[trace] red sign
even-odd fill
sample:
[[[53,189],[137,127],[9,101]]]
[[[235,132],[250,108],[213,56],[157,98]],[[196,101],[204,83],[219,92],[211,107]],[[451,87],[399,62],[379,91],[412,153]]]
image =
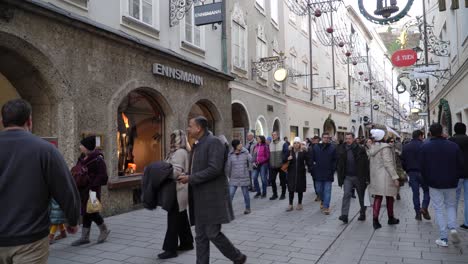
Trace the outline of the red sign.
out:
[[[410,49],[405,49],[407,50],[400,50],[393,53],[391,60],[393,65],[396,67],[407,67],[415,64],[417,60],[417,54],[414,50]]]

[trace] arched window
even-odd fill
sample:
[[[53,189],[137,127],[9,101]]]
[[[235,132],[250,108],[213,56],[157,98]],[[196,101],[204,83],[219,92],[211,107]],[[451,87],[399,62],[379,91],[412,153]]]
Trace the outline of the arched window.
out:
[[[208,121],[208,128],[211,132],[215,133],[215,119],[213,115],[206,105],[200,102],[197,102],[197,103],[193,105],[189,114],[189,116],[188,120],[200,116],[204,116]]]
[[[119,176],[129,176],[141,174],[147,164],[162,159],[164,119],[162,111],[154,98],[149,93],[142,90],[136,90],[129,93],[122,101],[118,108],[117,116],[118,124],[117,141],[118,151],[118,172]]]

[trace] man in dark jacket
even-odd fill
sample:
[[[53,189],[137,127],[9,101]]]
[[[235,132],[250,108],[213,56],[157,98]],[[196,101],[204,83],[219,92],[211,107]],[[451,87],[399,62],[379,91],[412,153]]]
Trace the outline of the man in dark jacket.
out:
[[[329,207],[330,205],[332,187],[332,183],[334,180],[334,175],[336,168],[336,148],[334,144],[330,144],[330,137],[329,133],[322,133],[322,143],[318,144],[313,147],[313,154],[310,156],[313,161],[308,163],[313,165],[312,174],[315,179],[315,184],[320,197],[322,201],[321,209],[324,214],[329,215],[330,213]]]
[[[80,198],[75,184],[65,161],[54,145],[34,135],[30,132],[32,128],[31,105],[23,99],[15,99],[4,104],[1,110],[2,122],[5,129],[0,134],[0,200],[2,204],[0,208],[0,263],[47,263],[48,257],[49,242],[48,238],[50,222],[49,217],[49,202],[52,197],[64,212],[69,224],[68,233],[77,233],[80,210]]]
[[[457,204],[456,208],[458,209],[458,201],[460,200],[461,190],[464,187],[464,223],[460,227],[468,231],[468,137],[466,134],[466,125],[462,123],[456,123],[454,127],[455,135],[449,139],[451,141],[457,144],[460,148],[463,154],[464,162],[464,168],[457,190]]]
[[[220,250],[222,254],[232,261],[237,264],[242,264],[246,262],[246,256],[239,251],[221,231],[221,225],[228,223],[234,219],[227,178],[224,172],[224,166],[227,158],[224,146],[220,140],[212,135],[207,129],[208,123],[207,119],[201,116],[189,120],[188,134],[196,140],[192,150],[192,156],[190,170],[191,174],[178,176],[178,180],[183,183],[189,183],[190,187],[189,191],[190,215],[191,225],[195,224],[197,264],[208,264],[210,251],[209,246],[211,242]]]
[[[313,150],[314,146],[320,143],[320,137],[316,135],[311,139],[311,144],[309,147],[309,157],[312,158],[313,156]],[[312,177],[314,189],[316,196],[314,201],[316,202],[321,201],[321,200],[318,193],[314,176],[312,171],[310,171]],[[313,164],[311,164],[309,165],[313,166]]]
[[[428,211],[428,207],[430,202],[429,188],[424,182],[422,178],[421,173],[419,159],[419,155],[420,149],[423,144],[423,140],[424,134],[421,130],[415,130],[412,134],[412,139],[409,144],[404,145],[401,158],[403,168],[409,176],[409,183],[412,189],[413,195],[413,199],[414,209],[416,213],[415,220],[421,221],[423,215],[426,220],[430,220],[431,218]],[[420,196],[420,188],[424,189],[423,190],[423,198],[422,207],[421,209]]]
[[[431,140],[421,146],[420,155],[420,162],[422,177],[425,182],[430,188],[431,198],[435,213],[436,222],[439,228],[440,237],[436,242],[437,246],[448,247],[448,239],[449,232],[452,239],[453,243],[459,243],[460,239],[456,229],[456,190],[458,185],[459,179],[463,172],[463,155],[458,145],[442,137],[442,125],[435,123],[430,126]],[[444,209],[447,213],[447,218],[445,218]],[[450,231],[448,232],[447,227]]]
[[[370,180],[369,169],[369,160],[364,148],[358,145],[354,140],[354,133],[346,133],[345,138],[345,143],[338,151],[337,167],[338,181],[339,187],[344,186],[344,193],[342,205],[342,213],[339,219],[345,223],[348,223],[348,216],[353,190],[354,187],[357,191],[360,207],[360,215],[358,219],[360,221],[365,221],[366,217],[365,215],[366,211],[366,207],[364,205],[364,196],[366,185]]]

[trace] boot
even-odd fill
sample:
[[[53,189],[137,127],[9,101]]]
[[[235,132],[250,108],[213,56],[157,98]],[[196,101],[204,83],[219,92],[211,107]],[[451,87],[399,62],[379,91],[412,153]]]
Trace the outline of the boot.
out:
[[[71,246],[78,246],[90,243],[89,237],[90,235],[90,228],[82,228],[82,233],[81,237],[77,240],[73,242],[72,242]]]
[[[394,225],[399,224],[400,221],[398,221],[400,220],[394,217],[389,217],[388,221],[388,225]]]
[[[424,218],[425,219],[427,220],[431,220],[431,217],[427,209],[428,208],[422,208],[420,211],[420,215],[421,213]]]
[[[379,229],[383,226],[379,223],[379,220],[377,219],[373,219],[373,225],[374,229]]]
[[[110,232],[110,230],[108,230],[104,222],[103,224],[99,225],[98,225],[100,232],[99,237],[98,235],[97,244],[105,242]]]

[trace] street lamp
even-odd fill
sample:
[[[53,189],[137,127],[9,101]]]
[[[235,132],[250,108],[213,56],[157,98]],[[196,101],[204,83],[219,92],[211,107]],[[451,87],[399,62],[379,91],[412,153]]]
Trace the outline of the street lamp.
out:
[[[280,82],[281,82],[285,81],[288,76],[288,71],[284,68],[278,68],[274,73],[274,77],[275,81]]]

